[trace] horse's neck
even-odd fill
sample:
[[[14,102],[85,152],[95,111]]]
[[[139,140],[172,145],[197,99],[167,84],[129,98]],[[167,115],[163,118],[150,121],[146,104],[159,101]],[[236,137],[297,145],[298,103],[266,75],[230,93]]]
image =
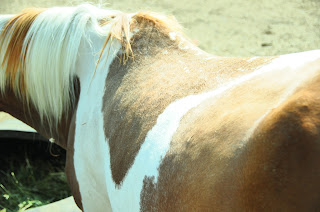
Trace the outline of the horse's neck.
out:
[[[19,98],[16,95],[11,89],[6,89],[6,91],[2,91],[0,95],[1,96],[0,101],[0,111],[2,111],[6,112],[10,114],[16,118],[31,126],[44,136],[48,138],[51,138],[52,136],[43,124],[40,124],[40,118],[34,107],[31,105],[27,106],[27,104],[25,103]],[[1,33],[4,26],[14,15],[0,15],[0,33]],[[2,60],[0,64],[1,66],[2,64]]]
[[[49,128],[50,124],[46,120],[42,121],[36,109],[32,104],[28,104],[16,96],[13,91],[9,89],[1,94],[0,95],[0,111],[3,111],[9,114],[25,123],[35,129],[38,133],[47,138],[55,138],[55,143],[65,148],[66,148],[69,125],[71,118],[72,114],[66,115],[63,116],[63,120],[58,124],[57,130],[53,130]]]
[[[65,112],[66,110],[62,111],[62,117],[56,120],[59,121],[51,120],[51,115],[45,110],[39,112],[38,108],[43,106],[38,104],[39,102],[24,96],[19,90],[13,90],[12,86],[5,83],[9,80],[2,80],[7,78],[5,72],[6,66],[4,61],[0,61],[1,77],[2,77],[1,84],[2,87],[0,103],[0,109],[8,113],[24,122],[38,131],[39,133],[48,138],[54,138],[58,144],[64,147],[66,146],[70,121],[74,111]],[[39,76],[39,78],[32,78],[39,75],[28,75],[34,80],[31,82],[27,82],[31,85],[40,81],[48,83],[47,86],[43,86],[42,89],[35,89],[33,93],[29,94],[32,97],[37,97],[34,99],[40,99],[44,102],[52,101],[53,97],[49,95],[38,96],[37,92],[39,91],[43,94],[49,93],[51,89],[58,85],[53,85],[50,81],[50,77]],[[5,26],[13,15],[0,15],[0,34]],[[6,50],[6,45],[0,47],[1,53],[5,54]],[[38,68],[38,71],[48,71],[44,66]],[[85,62],[91,61],[91,57],[86,57]],[[61,101],[54,100],[58,106]],[[3,36],[12,36],[9,32]],[[70,75],[65,77],[73,77],[75,74],[68,74]],[[73,98],[72,98],[74,104],[78,100]],[[32,56],[35,51],[30,50]],[[28,60],[34,62],[36,58]],[[31,71],[31,68],[27,68],[26,71]],[[66,70],[59,70],[62,72],[66,73]],[[59,65],[52,62],[51,65]],[[45,56],[48,51],[43,53]],[[50,70],[53,73],[54,68]],[[55,103],[51,105],[55,107]],[[84,65],[89,66],[89,63]],[[74,52],[77,54],[78,50]],[[53,93],[60,93],[54,91]],[[56,111],[55,108],[51,110]],[[47,97],[51,98],[46,100]],[[64,59],[70,59],[69,57]],[[53,79],[52,82],[56,82]],[[78,86],[76,83],[74,86]],[[63,80],[68,80],[68,78]],[[38,60],[42,60],[38,58]]]
[[[54,138],[57,144],[63,147],[66,147],[66,143],[68,126],[72,115],[64,115],[62,121],[58,125],[57,130],[53,130],[49,127],[53,125],[49,123],[48,124],[48,120],[42,120],[35,106],[31,102],[27,102],[25,98],[18,97],[16,92],[14,92],[10,86],[6,86],[6,89],[0,93],[0,110],[8,113],[14,117],[22,121],[28,125],[32,127],[39,133],[43,136],[47,138]],[[3,29],[7,22],[15,15],[0,15],[0,32],[1,34]],[[2,61],[0,61],[0,69],[4,68],[3,67]],[[0,77],[6,77],[3,73]],[[0,49],[2,51],[4,51],[1,46]]]

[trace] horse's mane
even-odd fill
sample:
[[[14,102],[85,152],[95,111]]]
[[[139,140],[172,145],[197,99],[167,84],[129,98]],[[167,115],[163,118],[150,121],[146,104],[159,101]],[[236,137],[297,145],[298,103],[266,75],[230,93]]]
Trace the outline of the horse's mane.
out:
[[[132,55],[132,51],[130,41],[130,34],[137,23],[151,22],[157,27],[164,32],[178,30],[180,27],[174,19],[161,15],[149,12],[142,12],[134,14],[130,18],[125,14],[118,11],[97,8],[91,5],[86,4],[75,7],[59,7],[47,9],[29,9],[24,11],[8,20],[0,32],[0,89],[3,94],[8,89],[12,89],[16,95],[29,105],[29,103],[33,103],[40,115],[41,121],[46,120],[54,129],[61,120],[62,116],[75,106],[74,80],[77,55],[82,38],[88,39],[85,32],[90,28],[95,30],[98,34],[106,36],[105,44],[101,48],[100,59],[107,43],[113,39],[120,41],[125,52],[126,60]],[[102,29],[105,24],[113,24],[107,33]]]
[[[121,13],[114,16],[115,20],[113,21],[113,25],[109,34],[105,42],[101,52],[100,57],[110,39],[111,38],[115,38],[121,42],[124,50],[125,56],[123,59],[124,64],[130,56],[133,56],[130,39],[130,34],[136,26],[138,28],[143,28],[146,24],[151,24],[157,29],[163,33],[168,34],[171,32],[181,32],[181,27],[178,23],[174,17],[169,17],[161,14],[148,11],[142,11],[144,12],[139,12],[133,15],[129,21],[127,14]],[[102,25],[108,24],[110,21],[101,20]]]

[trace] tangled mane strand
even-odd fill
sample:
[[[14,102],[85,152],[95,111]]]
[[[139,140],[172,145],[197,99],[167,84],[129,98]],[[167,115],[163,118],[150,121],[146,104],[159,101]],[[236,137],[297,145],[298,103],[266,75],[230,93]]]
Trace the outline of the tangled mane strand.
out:
[[[167,35],[171,32],[177,32],[182,33],[182,27],[173,16],[167,16],[157,13],[149,11],[142,11],[144,12],[139,12],[133,15],[131,19],[128,18],[128,14],[120,13],[110,18],[114,19],[112,24],[111,30],[102,48],[97,65],[98,65],[101,59],[103,53],[106,47],[108,42],[114,38],[115,38],[122,44],[122,48],[124,53],[122,58],[120,58],[124,64],[125,64],[128,59],[134,57],[131,45],[130,34],[133,33],[135,27],[142,29],[151,23],[153,26],[161,32]],[[105,25],[110,23],[110,20],[106,21],[101,19],[100,24]]]
[[[96,73],[97,68],[107,44],[115,38],[116,39],[120,42],[125,52],[125,58],[123,58],[123,62],[125,63],[130,56],[130,54],[133,58],[133,54],[130,42],[130,37],[129,39],[130,33],[130,21],[126,13],[120,13],[119,14],[110,16],[112,17],[109,18],[114,20],[111,22],[111,20],[100,20],[100,25],[103,26],[108,24],[112,24],[110,32],[109,33],[102,47],[96,67],[95,71]],[[109,50],[111,49],[108,49],[107,58],[109,55]]]

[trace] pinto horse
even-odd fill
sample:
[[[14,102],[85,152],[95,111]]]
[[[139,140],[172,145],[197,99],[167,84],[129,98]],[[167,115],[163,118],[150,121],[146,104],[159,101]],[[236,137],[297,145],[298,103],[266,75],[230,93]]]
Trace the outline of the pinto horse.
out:
[[[185,37],[176,21],[172,18],[149,12],[129,14],[107,9],[101,9],[88,4],[75,7],[40,9],[28,9],[15,16],[7,15],[1,16],[0,55],[1,68],[0,72],[1,110],[7,112],[31,126],[46,138],[54,138],[56,143],[67,150],[66,173],[76,204],[84,211],[272,211],[315,211],[320,209],[320,131],[320,50],[270,57],[256,57],[246,58],[213,56],[200,50]]]

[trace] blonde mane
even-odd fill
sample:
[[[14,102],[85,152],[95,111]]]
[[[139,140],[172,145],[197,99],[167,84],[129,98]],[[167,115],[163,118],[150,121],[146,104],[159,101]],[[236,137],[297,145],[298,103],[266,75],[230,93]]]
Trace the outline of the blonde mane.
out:
[[[16,95],[29,105],[30,102],[35,106],[39,113],[41,121],[46,120],[54,130],[62,118],[62,116],[75,106],[74,80],[75,76],[75,66],[78,52],[82,39],[90,39],[85,35],[88,29],[94,29],[98,34],[107,36],[105,42],[101,49],[100,57],[96,64],[98,64],[105,49],[107,43],[115,39],[121,42],[125,55],[123,59],[124,62],[133,57],[130,37],[136,27],[143,26],[146,22],[151,23],[160,30],[166,33],[173,31],[181,30],[179,24],[172,18],[150,12],[139,12],[131,16],[117,11],[97,8],[91,5],[86,4],[75,7],[61,7],[46,9],[28,9],[13,17],[5,23],[0,32],[0,89],[3,95],[7,89],[12,89]],[[103,26],[111,23],[111,27],[107,32]]]
[[[25,65],[24,67],[25,61],[25,57],[23,58],[20,57],[21,53],[23,47],[24,39],[31,25],[35,19],[44,9],[29,9],[24,11],[20,14],[12,18],[5,26],[1,34],[1,35],[0,46],[7,46],[6,52],[2,61],[1,67],[5,67],[5,74],[8,81],[8,86],[14,90],[15,88],[19,89],[21,93],[26,93],[25,80],[24,81]],[[19,74],[18,86],[16,84],[16,79]],[[16,59],[20,58],[20,60]],[[7,43],[7,45],[4,44]]]

